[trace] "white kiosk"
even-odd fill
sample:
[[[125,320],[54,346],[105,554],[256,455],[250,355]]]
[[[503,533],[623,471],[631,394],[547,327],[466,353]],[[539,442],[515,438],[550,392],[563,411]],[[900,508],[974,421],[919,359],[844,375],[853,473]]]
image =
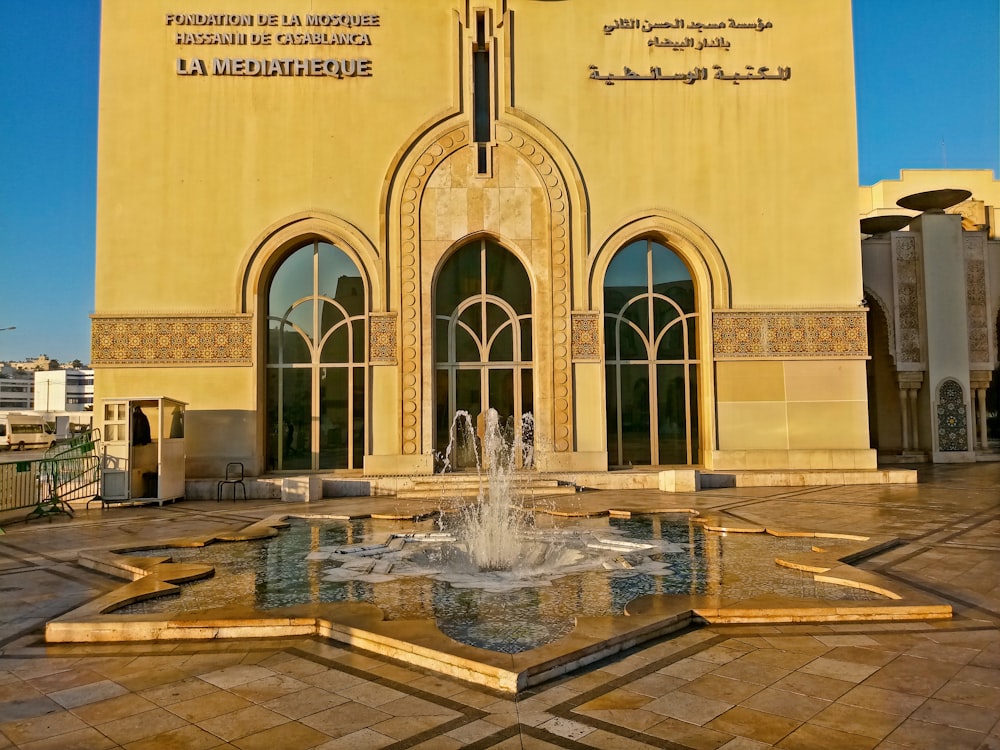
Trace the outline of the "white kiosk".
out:
[[[183,498],[185,491],[185,443],[184,439],[185,403],[168,397],[153,397],[104,399],[102,413],[102,433],[104,442],[100,499],[103,505],[126,503],[162,503]]]

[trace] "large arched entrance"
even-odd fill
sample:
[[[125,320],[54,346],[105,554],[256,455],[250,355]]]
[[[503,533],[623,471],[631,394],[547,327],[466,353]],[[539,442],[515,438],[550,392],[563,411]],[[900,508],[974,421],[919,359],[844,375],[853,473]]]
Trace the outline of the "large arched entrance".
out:
[[[444,458],[453,434],[452,425],[456,413],[466,411],[481,435],[482,417],[491,407],[497,411],[511,438],[527,447],[519,453],[521,463],[531,463],[531,414],[533,406],[532,333],[532,296],[530,280],[522,264],[512,253],[489,239],[480,239],[460,247],[443,264],[434,286],[435,418],[435,449]],[[461,442],[461,436],[448,457],[450,468],[456,469],[474,466],[477,446]]]
[[[617,252],[608,267],[604,280],[605,364],[608,457],[610,467],[637,465],[690,465],[699,463],[698,375],[696,294],[690,271],[677,254],[653,238],[644,238],[627,244]]]
[[[362,468],[365,447],[367,306],[367,289],[357,265],[344,251],[328,242],[317,240],[302,244],[286,256],[272,276],[267,292],[266,427],[266,466],[270,471]]]

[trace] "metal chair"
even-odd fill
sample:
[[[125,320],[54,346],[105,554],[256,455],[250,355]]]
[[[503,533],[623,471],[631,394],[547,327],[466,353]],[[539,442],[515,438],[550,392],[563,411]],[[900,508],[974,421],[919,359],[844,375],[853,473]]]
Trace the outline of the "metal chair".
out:
[[[217,488],[217,502],[221,501],[223,493],[223,487],[226,485],[232,485],[233,501],[236,502],[236,490],[237,486],[241,488],[242,492],[243,500],[247,500],[247,496],[246,487],[244,483],[244,466],[242,462],[229,462],[226,467],[226,472],[225,479],[220,481]]]

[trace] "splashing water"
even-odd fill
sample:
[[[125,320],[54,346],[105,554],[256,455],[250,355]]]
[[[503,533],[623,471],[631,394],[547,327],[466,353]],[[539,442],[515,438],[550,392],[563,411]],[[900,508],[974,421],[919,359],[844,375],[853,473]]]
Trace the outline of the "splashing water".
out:
[[[526,507],[515,483],[517,456],[525,454],[525,450],[503,425],[496,410],[490,409],[481,418],[483,423],[481,437],[482,455],[475,454],[480,483],[477,500],[461,510],[457,536],[465,548],[471,562],[481,571],[511,571],[524,556],[524,534],[532,524],[531,509]],[[445,455],[445,465],[450,467],[450,457],[457,438],[461,438],[476,451],[477,431],[468,412],[462,411],[456,414],[452,427],[451,440]],[[485,483],[482,478],[484,468],[486,472]]]

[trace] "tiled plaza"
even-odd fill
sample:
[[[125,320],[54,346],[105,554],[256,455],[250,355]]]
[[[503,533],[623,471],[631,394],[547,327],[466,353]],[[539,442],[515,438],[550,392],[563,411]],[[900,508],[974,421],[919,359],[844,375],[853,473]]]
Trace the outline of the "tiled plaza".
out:
[[[385,498],[332,499],[297,508],[272,501],[229,502],[187,501],[172,505],[79,510],[73,519],[4,524],[0,543],[0,748],[207,750],[213,748],[296,750],[308,748],[681,748],[747,750],[758,748],[1000,748],[1000,463],[921,468],[919,485],[897,485],[716,489],[683,496],[632,490],[615,505],[660,503],[727,512],[750,523],[836,532],[896,536],[905,542],[859,565],[953,605],[954,619],[930,622],[707,626],[683,631],[512,697],[312,638],[46,646],[43,637],[44,622],[120,585],[119,581],[76,565],[76,554],[240,528],[279,512],[417,512],[419,503]],[[581,493],[559,501],[578,505],[608,501],[600,493]]]

